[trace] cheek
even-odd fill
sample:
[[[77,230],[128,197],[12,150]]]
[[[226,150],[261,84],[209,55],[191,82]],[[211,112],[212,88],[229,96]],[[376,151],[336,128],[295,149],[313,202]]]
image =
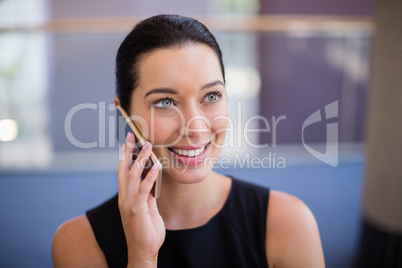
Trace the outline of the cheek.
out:
[[[220,144],[223,143],[224,140],[228,130],[228,125],[227,118],[223,118],[218,120],[217,120],[213,123],[212,128],[213,135],[216,136],[213,138],[217,140],[215,141]]]
[[[212,132],[217,136],[215,137],[218,141],[220,144],[225,139],[226,133],[228,130],[230,118],[228,116],[226,107],[222,107],[222,109],[212,117],[210,121],[211,123],[211,128]]]
[[[164,117],[155,117],[154,124],[150,124],[152,132],[151,143],[158,144],[164,144],[169,143],[173,136],[176,136],[175,133],[177,131],[178,125],[177,120],[162,118]]]

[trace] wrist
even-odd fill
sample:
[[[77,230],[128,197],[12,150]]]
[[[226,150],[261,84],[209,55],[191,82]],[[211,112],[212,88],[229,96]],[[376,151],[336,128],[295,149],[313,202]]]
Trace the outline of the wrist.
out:
[[[157,256],[152,260],[143,260],[135,258],[130,258],[128,261],[128,263],[127,268],[156,268],[157,266]]]

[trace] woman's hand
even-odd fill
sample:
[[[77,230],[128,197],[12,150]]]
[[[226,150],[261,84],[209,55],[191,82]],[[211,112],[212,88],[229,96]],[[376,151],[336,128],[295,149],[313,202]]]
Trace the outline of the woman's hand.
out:
[[[155,164],[142,182],[141,175],[149,157],[152,151],[152,146],[148,141],[143,147],[133,165],[131,167],[132,157],[134,150],[135,139],[133,134],[129,133],[127,137],[127,142],[123,145],[122,152],[122,157],[118,169],[118,202],[123,226],[126,238],[128,251],[128,267],[156,267],[158,252],[164,241],[165,237],[165,226],[163,220],[158,211],[156,200],[150,193],[159,171],[159,167]]]

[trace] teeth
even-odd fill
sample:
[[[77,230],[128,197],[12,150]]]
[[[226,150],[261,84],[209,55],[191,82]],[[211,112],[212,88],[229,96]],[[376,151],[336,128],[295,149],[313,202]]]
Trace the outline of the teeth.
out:
[[[191,157],[196,156],[200,154],[205,150],[206,146],[204,147],[199,149],[193,150],[188,150],[176,149],[172,148],[171,150],[173,150],[176,154],[180,155],[187,156]]]

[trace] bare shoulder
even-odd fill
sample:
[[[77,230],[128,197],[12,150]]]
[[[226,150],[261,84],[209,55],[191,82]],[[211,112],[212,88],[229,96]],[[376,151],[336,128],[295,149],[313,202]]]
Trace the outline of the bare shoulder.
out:
[[[317,224],[314,215],[304,202],[294,196],[278,191],[271,191],[269,200],[267,221],[266,244],[267,257],[270,267],[307,267],[311,268],[318,267],[325,267],[321,242]]]
[[[83,215],[72,219],[62,224],[57,230],[54,236],[52,244],[52,257],[54,268],[71,267],[107,267],[107,263],[102,251],[98,245],[89,222],[86,216]]]

